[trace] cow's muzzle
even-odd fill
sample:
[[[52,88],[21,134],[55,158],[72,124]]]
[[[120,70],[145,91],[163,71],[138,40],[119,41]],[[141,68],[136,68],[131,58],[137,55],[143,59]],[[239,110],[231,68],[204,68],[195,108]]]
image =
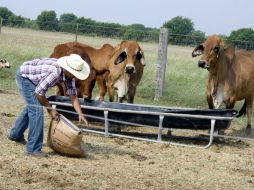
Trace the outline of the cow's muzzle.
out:
[[[125,68],[125,73],[130,74],[132,74],[136,72],[135,69],[135,67],[131,65],[127,66]]]
[[[198,67],[205,68],[203,69],[208,69],[209,67],[209,66],[206,61],[204,61],[200,60],[199,62],[198,60]]]

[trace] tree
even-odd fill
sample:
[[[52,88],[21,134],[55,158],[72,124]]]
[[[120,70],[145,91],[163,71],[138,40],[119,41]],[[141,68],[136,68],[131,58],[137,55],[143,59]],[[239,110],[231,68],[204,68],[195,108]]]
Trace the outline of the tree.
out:
[[[44,11],[39,15],[38,16],[36,21],[39,27],[39,29],[44,30],[54,31],[58,31],[59,27],[58,26],[58,21],[55,11]]]
[[[0,16],[3,20],[3,25],[8,25],[8,18],[11,16],[15,16],[8,8],[4,7],[0,7]]]
[[[88,18],[81,17],[77,19],[77,23],[79,24],[79,30],[81,33],[88,34],[93,35],[91,34],[96,34],[96,33],[98,29],[98,27],[96,25],[96,21],[93,20],[89,18]]]
[[[144,25],[140,24],[134,24],[130,25],[130,27],[136,30],[145,30],[146,29]]]
[[[25,25],[25,18],[24,18],[20,16],[12,15],[10,16],[9,16],[8,20],[8,24],[9,26],[20,27],[24,27]]]
[[[189,18],[185,18],[180,16],[177,16],[168,21],[163,24],[163,27],[167,28],[169,31],[169,39],[170,43],[177,44],[184,44],[184,46],[187,42],[185,41],[188,40],[186,35],[190,35],[194,32],[194,28],[193,23]]]
[[[230,43],[230,42],[234,44],[239,48],[243,48],[249,50],[253,50],[254,48],[254,30],[251,28],[242,28],[235,31],[232,31],[230,35],[227,39],[227,42]]]
[[[125,26],[119,25],[121,24],[112,23],[96,22],[96,35],[106,37],[111,37],[120,38],[122,37],[125,30]]]
[[[59,23],[59,27],[60,31],[69,32],[75,32],[77,23],[77,18],[78,20],[77,16],[71,13],[65,13],[67,14],[63,14],[60,16]]]
[[[201,43],[206,40],[204,39],[206,38],[205,35],[205,33],[199,30],[195,30],[191,35],[192,35],[192,37],[188,37],[193,40],[193,46],[194,45],[196,45]],[[192,43],[190,42],[189,44],[191,45]]]
[[[131,40],[142,41],[143,37],[144,39],[145,33],[145,29],[144,25],[140,24],[133,24],[125,27],[127,28],[124,31],[122,38],[126,40]]]
[[[194,30],[193,22],[188,18],[180,17],[182,16],[178,16],[171,19],[171,20],[164,23],[163,26],[164,27],[168,29],[170,34],[175,34],[190,35]]]

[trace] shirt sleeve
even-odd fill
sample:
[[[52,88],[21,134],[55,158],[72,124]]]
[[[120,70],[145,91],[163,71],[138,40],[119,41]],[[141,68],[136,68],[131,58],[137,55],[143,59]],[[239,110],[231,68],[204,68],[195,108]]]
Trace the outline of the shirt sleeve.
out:
[[[40,94],[38,95],[44,96],[49,88],[53,86],[54,82],[56,81],[58,77],[57,73],[53,72],[51,73],[48,75],[47,75],[40,80],[35,90],[35,93]]]

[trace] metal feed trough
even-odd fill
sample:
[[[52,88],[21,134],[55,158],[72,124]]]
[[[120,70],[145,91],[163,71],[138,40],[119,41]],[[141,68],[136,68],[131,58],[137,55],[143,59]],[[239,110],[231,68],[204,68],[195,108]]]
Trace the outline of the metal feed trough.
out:
[[[104,102],[92,100],[79,99],[81,107],[89,122],[104,122],[104,130],[100,131],[95,129],[82,129],[82,131],[103,134],[108,137],[113,136],[122,137],[140,140],[144,140],[154,142],[168,143],[170,144],[186,146],[207,148],[212,144],[215,131],[223,130],[229,127],[232,121],[238,113],[236,110],[230,109],[208,110],[210,109],[203,110],[188,108],[180,108],[164,107],[148,105],[118,103]],[[184,129],[185,130],[205,130],[209,131],[209,138],[208,143],[204,146],[200,146],[184,143],[180,143],[168,141],[164,141],[162,133],[163,129],[174,130]],[[156,135],[158,139],[153,139],[137,137],[109,132],[112,123],[117,123],[123,125],[132,125],[138,127],[147,127],[155,129],[157,128],[158,133]],[[59,96],[52,96],[48,98],[51,105],[55,106],[57,111],[66,117],[71,120],[77,120],[78,117],[70,101],[69,97]]]

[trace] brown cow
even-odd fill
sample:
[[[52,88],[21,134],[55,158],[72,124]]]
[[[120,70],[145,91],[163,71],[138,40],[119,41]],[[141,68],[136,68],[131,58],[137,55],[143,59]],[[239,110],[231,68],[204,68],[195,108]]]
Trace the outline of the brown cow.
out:
[[[218,35],[213,35],[208,37],[204,43],[197,46],[192,53],[192,56],[195,57],[199,55],[202,55],[200,60],[198,62],[199,67],[207,69],[209,73],[207,82],[206,87],[206,96],[208,104],[210,109],[218,108],[222,102],[226,105],[226,108],[233,108],[236,101],[245,99],[245,102],[238,116],[242,116],[246,111],[248,119],[246,130],[251,128],[251,120],[254,91],[254,54],[249,52],[245,50],[240,50],[236,51],[234,45],[225,45]]]
[[[135,41],[123,41],[115,47],[115,50],[110,60],[109,65],[109,73],[107,73],[106,84],[110,101],[114,101],[114,90],[117,94],[117,101],[122,102],[125,98],[129,104],[134,102],[134,97],[136,92],[136,88],[140,81],[142,76],[145,63],[144,54],[138,43]]]
[[[100,49],[96,49],[90,46],[81,43],[75,42],[71,42],[62,44],[57,45],[54,49],[54,51],[50,56],[50,57],[55,58],[60,58],[60,57],[69,55],[73,53],[78,54],[89,64],[90,68],[90,74],[88,78],[84,81],[77,81],[77,84],[76,84],[79,98],[80,97],[84,97],[90,99],[92,96],[92,91],[94,87],[96,79],[96,76],[105,73],[108,69],[108,61],[110,58],[113,52],[114,48],[109,44],[104,44]],[[66,95],[66,89],[61,85],[56,86],[58,87],[57,95]]]
[[[0,70],[3,68],[10,68],[10,64],[7,60],[3,59],[1,59],[0,62]]]

